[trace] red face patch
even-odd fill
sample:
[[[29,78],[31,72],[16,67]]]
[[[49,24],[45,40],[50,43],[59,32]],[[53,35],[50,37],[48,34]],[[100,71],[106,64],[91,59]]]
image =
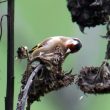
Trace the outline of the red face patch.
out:
[[[77,39],[73,39],[73,42],[67,44],[67,47],[72,51],[69,53],[73,53],[79,51],[82,46],[81,42]],[[75,40],[75,44],[74,42]],[[76,44],[76,42],[77,42],[77,43]]]

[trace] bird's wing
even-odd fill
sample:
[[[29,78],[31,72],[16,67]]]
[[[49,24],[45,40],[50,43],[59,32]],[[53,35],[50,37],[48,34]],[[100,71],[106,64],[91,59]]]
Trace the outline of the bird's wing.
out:
[[[42,47],[47,44],[47,42],[52,38],[49,38],[47,39],[33,47],[29,52],[30,53],[34,52],[35,50],[41,47]]]

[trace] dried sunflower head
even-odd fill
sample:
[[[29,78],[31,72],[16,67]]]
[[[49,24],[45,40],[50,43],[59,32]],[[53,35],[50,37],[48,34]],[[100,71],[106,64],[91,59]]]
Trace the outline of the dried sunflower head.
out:
[[[21,108],[22,104],[22,97],[23,99],[27,99],[27,109],[35,100],[39,101],[41,96],[44,96],[45,94],[50,92],[54,90],[57,90],[63,87],[67,86],[73,82],[74,82],[74,75],[70,74],[73,71],[71,71],[67,74],[64,73],[64,71],[62,71],[62,66],[63,62],[67,56],[71,53],[75,53],[75,52],[79,51],[82,46],[82,45],[79,39],[75,38],[71,38],[62,36],[58,36],[56,37],[52,37],[45,40],[38,45],[34,47],[29,51],[28,55],[29,59],[28,62],[27,67],[24,73],[21,81],[22,85],[20,93],[18,99],[18,104],[17,108]],[[39,65],[42,65],[40,69],[39,67],[39,72],[37,68]],[[24,96],[28,96],[25,98],[24,97]],[[28,89],[25,89],[26,88]],[[23,91],[24,90],[26,91]]]
[[[70,11],[72,19],[72,21],[77,23],[79,26],[81,31],[83,32],[85,27],[94,27],[101,24],[103,25],[107,22],[109,21],[110,9],[110,0],[67,0],[67,6],[69,11]]]
[[[110,93],[110,65],[106,62],[105,62],[99,67],[88,67],[82,68],[78,77],[77,83],[81,90],[85,93],[101,94],[102,93]]]

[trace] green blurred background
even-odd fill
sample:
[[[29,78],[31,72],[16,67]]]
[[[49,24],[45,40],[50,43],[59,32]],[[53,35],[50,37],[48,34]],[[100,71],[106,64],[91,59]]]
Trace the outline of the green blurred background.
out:
[[[28,46],[30,49],[35,45],[47,37],[61,35],[72,37],[77,37],[81,39],[83,46],[83,47],[79,52],[69,56],[66,60],[63,66],[64,70],[69,71],[72,67],[73,69],[74,73],[78,73],[81,68],[81,67],[87,66],[92,66],[92,65],[96,66],[100,65],[104,58],[104,55],[107,41],[99,37],[99,35],[103,35],[106,33],[105,26],[97,26],[96,28],[86,29],[85,32],[87,34],[82,34],[79,30],[78,26],[77,25],[72,23],[70,14],[67,9],[66,4],[66,0],[15,0],[15,57],[16,55],[16,51],[19,46],[24,45]],[[110,95],[87,95],[89,94],[84,95],[79,89],[79,88],[74,85],[72,85],[58,91],[55,91],[48,94],[43,97],[41,97],[41,102],[33,102],[31,110],[110,110],[110,105],[109,103],[110,99]],[[0,110],[4,110],[4,100],[6,88],[6,64],[7,56],[6,58],[7,52],[6,54],[7,47],[6,49],[7,37],[6,39],[7,32],[6,23],[6,19],[4,19],[3,22],[3,35],[2,40],[0,43]],[[21,61],[17,60],[19,61],[15,61],[15,94],[14,109],[16,108],[17,98],[20,88],[20,82],[22,75],[25,70],[26,66],[26,61]],[[0,16],[2,16],[2,14],[6,14],[7,10],[6,11],[7,6],[6,3],[2,3],[4,4],[0,4]],[[81,101],[80,98],[81,96],[85,96],[84,97]]]

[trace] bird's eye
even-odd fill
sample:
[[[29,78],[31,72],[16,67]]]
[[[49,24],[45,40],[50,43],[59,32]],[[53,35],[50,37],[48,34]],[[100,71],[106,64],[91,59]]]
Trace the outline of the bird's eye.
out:
[[[72,41],[67,43],[67,47],[70,49],[70,53],[73,53],[79,51],[82,46],[82,44],[79,39],[75,38],[71,40]]]

